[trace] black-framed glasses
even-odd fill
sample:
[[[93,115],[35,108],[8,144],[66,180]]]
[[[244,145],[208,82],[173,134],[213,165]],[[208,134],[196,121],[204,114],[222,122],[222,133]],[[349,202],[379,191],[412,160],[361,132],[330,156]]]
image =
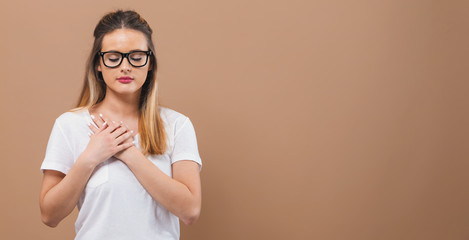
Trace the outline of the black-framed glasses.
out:
[[[127,53],[123,53],[116,51],[98,52],[98,53],[102,58],[103,62],[106,67],[113,68],[118,67],[122,62],[125,57],[133,67],[142,67],[146,65],[148,60],[148,56],[152,54],[151,50],[145,51],[141,51],[137,50],[139,51],[132,51]]]

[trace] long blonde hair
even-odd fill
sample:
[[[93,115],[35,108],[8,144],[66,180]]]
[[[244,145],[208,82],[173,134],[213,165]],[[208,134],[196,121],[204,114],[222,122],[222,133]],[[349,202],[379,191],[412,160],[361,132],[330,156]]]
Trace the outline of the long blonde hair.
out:
[[[94,42],[91,53],[87,61],[83,87],[77,104],[75,108],[68,111],[77,111],[85,108],[89,108],[100,102],[104,99],[106,92],[106,87],[101,72],[97,71],[97,66],[100,60],[98,54],[101,49],[104,35],[118,29],[126,28],[140,31],[145,35],[149,49],[152,53],[149,57],[150,70],[148,71],[147,78],[143,84],[138,107],[139,115],[138,127],[140,144],[144,155],[153,154],[163,154],[167,148],[165,128],[159,112],[160,108],[158,97],[158,85],[156,79],[157,62],[155,55],[155,49],[151,38],[152,30],[148,24],[139,14],[134,11],[130,11],[117,10],[117,11],[106,14],[98,23],[94,31]]]

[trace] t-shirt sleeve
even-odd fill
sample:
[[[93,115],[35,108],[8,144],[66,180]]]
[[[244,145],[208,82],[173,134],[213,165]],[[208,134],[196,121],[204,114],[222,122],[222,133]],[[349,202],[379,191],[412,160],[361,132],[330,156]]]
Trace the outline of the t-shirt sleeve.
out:
[[[45,157],[41,166],[41,171],[44,172],[44,170],[54,170],[59,171],[65,174],[69,171],[74,163],[74,160],[70,145],[65,136],[58,120],[56,120],[52,129],[49,139],[45,155]]]
[[[173,151],[171,157],[171,164],[181,160],[190,160],[194,161],[199,164],[199,171],[202,167],[202,162],[199,154],[196,136],[195,130],[192,123],[189,118],[186,117],[180,128],[177,128],[174,139],[174,146]]]

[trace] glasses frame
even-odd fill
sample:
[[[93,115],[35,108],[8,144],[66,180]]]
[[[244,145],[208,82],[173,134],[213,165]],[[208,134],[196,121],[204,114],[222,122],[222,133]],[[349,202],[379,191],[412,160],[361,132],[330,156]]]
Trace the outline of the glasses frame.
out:
[[[99,51],[98,54],[100,55],[104,65],[109,68],[116,68],[120,66],[124,58],[127,58],[128,61],[131,66],[136,67],[144,67],[148,62],[149,56],[152,55],[152,51],[150,50],[146,51],[136,50],[135,51],[131,51],[127,53],[122,53],[118,51],[111,51],[103,52]],[[137,66],[133,65],[129,58],[129,55],[136,52],[141,52],[146,54],[146,60],[144,64],[140,66]],[[119,63],[115,66],[109,66],[105,63],[104,56],[107,53],[116,53],[121,54],[122,57],[121,58]]]

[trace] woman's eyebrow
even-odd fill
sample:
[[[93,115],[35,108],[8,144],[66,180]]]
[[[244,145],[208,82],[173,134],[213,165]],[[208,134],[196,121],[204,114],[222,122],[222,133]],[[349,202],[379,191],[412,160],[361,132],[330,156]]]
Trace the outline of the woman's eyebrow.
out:
[[[149,51],[147,50],[137,49],[133,49],[128,52],[135,51]],[[101,51],[104,52],[111,52],[111,51],[115,52],[119,52],[121,51],[110,49],[112,50]]]

